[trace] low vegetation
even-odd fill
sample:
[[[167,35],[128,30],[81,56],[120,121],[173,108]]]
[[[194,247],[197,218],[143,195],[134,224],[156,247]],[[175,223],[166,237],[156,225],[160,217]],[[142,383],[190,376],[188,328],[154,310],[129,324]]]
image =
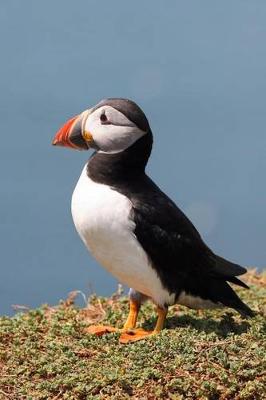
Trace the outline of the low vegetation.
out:
[[[133,344],[123,345],[118,343],[118,333],[113,333],[100,338],[86,334],[86,326],[91,323],[98,322],[122,326],[128,309],[127,299],[118,293],[109,298],[91,297],[87,307],[82,309],[75,306],[74,301],[75,293],[56,307],[45,306],[9,317],[0,317],[0,399],[11,400],[106,399],[170,399],[174,400],[187,399],[266,399],[265,362],[265,308],[266,276],[249,273],[246,278],[251,287],[249,291],[242,289],[237,289],[242,298],[258,313],[254,319],[245,320],[232,310],[206,311],[199,312],[176,306],[170,310],[166,326],[161,334]],[[139,322],[145,328],[150,329],[155,321],[154,307],[148,303],[143,306]]]

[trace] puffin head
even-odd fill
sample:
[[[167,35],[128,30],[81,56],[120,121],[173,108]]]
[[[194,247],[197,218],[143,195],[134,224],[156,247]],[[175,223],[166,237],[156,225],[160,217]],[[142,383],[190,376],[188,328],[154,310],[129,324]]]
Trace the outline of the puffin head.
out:
[[[124,151],[148,133],[151,133],[148,121],[145,115],[138,105],[131,100],[119,98],[109,98],[102,101],[92,108],[86,110],[66,122],[59,130],[55,136],[53,141],[53,145],[62,146],[80,150],[87,150],[91,148],[97,151],[113,154]]]

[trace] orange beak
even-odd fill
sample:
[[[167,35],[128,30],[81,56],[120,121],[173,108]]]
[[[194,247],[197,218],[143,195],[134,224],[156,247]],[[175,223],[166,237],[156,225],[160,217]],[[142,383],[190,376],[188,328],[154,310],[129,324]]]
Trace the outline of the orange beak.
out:
[[[89,147],[90,140],[92,143],[92,136],[87,132],[85,132],[84,127],[88,115],[87,111],[83,113],[70,119],[62,126],[56,134],[54,138],[52,143],[53,145],[66,147],[81,150],[88,150],[90,146]]]

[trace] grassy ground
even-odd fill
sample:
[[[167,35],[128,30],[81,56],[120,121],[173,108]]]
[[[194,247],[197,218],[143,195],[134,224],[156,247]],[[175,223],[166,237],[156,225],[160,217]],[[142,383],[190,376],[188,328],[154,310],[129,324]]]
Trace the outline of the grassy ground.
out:
[[[258,314],[253,320],[243,320],[235,312],[227,310],[196,312],[183,307],[172,307],[167,320],[166,329],[159,335],[134,344],[124,345],[118,343],[118,334],[112,334],[99,338],[84,333],[84,329],[88,324],[99,320],[121,326],[127,313],[127,299],[116,295],[109,299],[93,297],[87,309],[79,309],[73,305],[74,295],[56,307],[44,306],[38,309],[18,314],[14,318],[0,317],[0,399],[54,400],[61,399],[172,399],[266,399],[265,369],[266,365],[265,352],[265,303],[266,285],[265,276],[258,276],[250,273],[247,278],[252,290],[238,290],[241,296]],[[140,316],[140,322],[146,328],[151,328],[155,320],[155,316],[152,305],[146,303]]]

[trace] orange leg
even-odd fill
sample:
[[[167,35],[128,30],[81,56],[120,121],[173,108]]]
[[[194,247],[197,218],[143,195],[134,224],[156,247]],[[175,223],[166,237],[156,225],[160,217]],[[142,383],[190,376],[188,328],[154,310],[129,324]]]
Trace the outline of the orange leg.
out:
[[[156,334],[160,332],[163,328],[165,320],[167,313],[167,309],[159,308],[161,307],[157,306],[157,312],[158,316],[157,320],[156,325],[153,331],[146,331],[142,329],[136,329],[132,331],[126,332],[124,331],[120,337],[120,343],[124,343],[134,342]]]
[[[122,330],[122,332],[125,331],[127,331],[135,328],[140,307],[140,304],[136,301],[132,299],[130,299],[130,307],[129,314]]]
[[[99,336],[101,336],[108,333],[117,332],[121,332],[128,331],[135,328],[137,320],[137,318],[140,306],[140,303],[132,299],[130,299],[130,309],[128,317],[126,321],[122,330],[111,326],[97,325],[92,325],[87,328],[86,327],[86,332],[92,334]]]

